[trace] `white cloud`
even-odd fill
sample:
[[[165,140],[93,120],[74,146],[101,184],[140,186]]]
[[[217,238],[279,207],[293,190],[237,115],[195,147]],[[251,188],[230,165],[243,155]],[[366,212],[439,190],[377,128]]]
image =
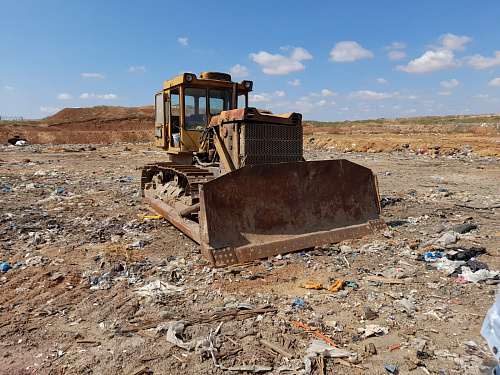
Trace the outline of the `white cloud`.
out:
[[[398,110],[402,108],[400,105],[396,105],[391,108],[394,110]]]
[[[440,84],[442,86],[445,88],[453,88],[458,86],[459,84],[458,80],[457,80],[453,78],[449,81],[441,81]]]
[[[413,95],[409,95],[407,98],[410,100],[415,100],[419,98],[419,96]]]
[[[389,82],[384,78],[377,78],[376,81],[381,84],[388,84]]]
[[[14,88],[10,86],[5,86],[4,89],[7,90],[14,90]]]
[[[497,98],[491,97],[490,95],[486,94],[481,94],[473,97],[477,99],[478,99],[488,104],[498,104],[498,103],[500,100]]]
[[[390,46],[386,46],[381,49],[385,50],[404,49],[407,47],[406,43],[398,42],[392,42]]]
[[[62,93],[57,95],[57,100],[68,100],[74,98],[68,93]]]
[[[281,98],[286,96],[286,94],[282,91],[275,91],[275,92],[271,94],[267,93],[263,93],[259,94],[249,95],[249,101],[252,103],[258,103],[269,102],[274,98]]]
[[[467,59],[467,64],[471,66],[475,69],[484,69],[492,67],[498,65],[500,65],[500,51],[495,51],[494,53],[494,57],[484,57],[478,54],[476,54],[472,56],[465,57],[466,61]]]
[[[398,65],[395,69],[409,73],[417,73],[417,74],[437,71],[440,70],[454,68],[460,65],[454,59],[454,55],[452,51],[448,50],[443,50],[439,51],[427,51],[420,57],[411,61],[408,65]]]
[[[272,55],[264,51],[260,51],[258,54],[252,53],[249,56],[252,60],[261,66],[263,73],[271,75],[282,75],[305,69],[305,67],[300,61],[311,59],[313,58],[308,51],[299,47],[295,47],[292,51],[289,57],[279,54]]]
[[[434,47],[438,50],[461,51],[465,50],[464,44],[473,40],[472,38],[465,36],[458,36],[448,33],[449,34],[444,34],[439,37],[439,42],[442,43],[442,47]]]
[[[443,92],[439,92],[436,94],[443,96],[450,96],[454,94],[450,91],[445,91]]]
[[[231,76],[236,77],[240,77],[242,78],[247,77],[250,75],[248,69],[244,66],[239,65],[241,64],[236,64],[236,65],[230,68],[230,72]]]
[[[60,109],[59,108],[49,107],[40,107],[40,111],[43,113],[55,113],[60,111]]]
[[[314,92],[309,94],[309,96],[316,98],[325,97],[334,97],[338,96],[338,94],[337,92],[333,92],[327,89],[323,89],[320,93],[316,93]]]
[[[287,84],[291,86],[301,86],[301,84],[299,80],[300,79],[296,79],[293,81],[288,81]]]
[[[334,106],[337,104],[334,102],[327,102],[327,101],[323,99],[316,102],[311,102],[310,98],[306,96],[304,96],[300,98],[295,102],[294,102],[292,106],[294,109],[294,111],[298,111],[304,113],[306,113],[317,108],[327,106],[329,105]]]
[[[391,60],[397,60],[402,59],[406,57],[406,53],[405,52],[393,50],[388,52],[387,57]]]
[[[418,111],[415,109],[410,109],[412,110],[403,111],[402,113],[406,115],[408,115],[416,113]]]
[[[357,42],[353,41],[343,41],[335,44],[334,48],[331,50],[330,54],[331,56],[330,61],[337,62],[351,62],[359,59],[370,58],[374,58],[374,53],[361,47]]]
[[[106,76],[99,73],[82,73],[82,77],[87,78],[99,78],[103,79],[107,77]]]
[[[488,84],[488,86],[500,87],[500,78],[495,78],[491,80]]]
[[[145,66],[132,66],[127,70],[130,72],[141,71],[145,71]]]
[[[79,97],[82,99],[93,99],[110,100],[114,100],[118,99],[118,96],[114,94],[97,95],[93,93],[89,94],[90,93],[84,93]]]
[[[188,44],[188,38],[179,37],[178,40],[179,43],[185,46],[189,45]]]
[[[331,91],[327,89],[324,89],[321,91],[321,95],[324,97],[334,97],[338,96],[338,93],[336,92],[331,92]]]
[[[402,59],[406,57],[406,53],[401,51],[397,51],[400,49],[405,49],[406,47],[406,43],[398,42],[392,42],[391,46],[386,46],[381,49],[389,51],[386,56],[391,60],[397,60]]]
[[[388,99],[392,99],[400,97],[400,95],[398,92],[392,93],[380,93],[372,91],[367,90],[364,90],[360,91],[354,92],[347,95],[347,99],[352,99],[373,100]]]
[[[344,107],[340,109],[343,111],[349,111],[349,107]]]

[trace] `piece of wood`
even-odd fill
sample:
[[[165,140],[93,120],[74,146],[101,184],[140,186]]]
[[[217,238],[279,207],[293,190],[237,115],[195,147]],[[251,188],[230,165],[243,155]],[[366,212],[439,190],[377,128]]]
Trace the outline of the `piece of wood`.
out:
[[[267,347],[288,358],[291,359],[295,357],[295,353],[286,350],[282,347],[279,345],[263,339],[260,340],[261,345],[267,346]]]
[[[325,375],[325,369],[324,358],[321,354],[318,358],[318,363],[319,371],[320,375]]]
[[[364,369],[365,368],[361,365],[359,365],[353,364],[345,360],[338,358],[335,359],[341,364],[348,367],[352,367]]]
[[[384,283],[391,284],[403,284],[405,283],[403,280],[390,278],[385,277],[381,276],[367,276],[363,278],[365,279],[363,280],[375,282],[380,281]]]
[[[137,332],[141,330],[152,329],[150,328],[155,328],[157,327],[159,323],[158,322],[154,322],[141,326],[133,326],[125,327],[121,328],[121,333],[124,334],[135,332]]]
[[[216,354],[215,353],[215,358],[218,359],[224,359],[229,356],[232,355],[236,354],[242,350],[244,349],[240,347],[238,348],[230,349],[222,351]]]
[[[133,370],[129,375],[139,375],[149,370],[147,365],[143,365]]]
[[[80,344],[92,344],[97,346],[101,345],[101,341],[87,340],[77,340],[77,343]]]

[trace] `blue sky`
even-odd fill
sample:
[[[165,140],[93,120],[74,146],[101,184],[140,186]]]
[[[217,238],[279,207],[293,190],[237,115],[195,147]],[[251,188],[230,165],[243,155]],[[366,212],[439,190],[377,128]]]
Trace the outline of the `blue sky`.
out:
[[[221,1],[37,0],[0,0],[0,116],[19,116],[35,119],[51,115],[66,107],[89,107],[97,105],[124,106],[152,105],[155,92],[161,90],[162,82],[184,72],[220,71],[232,73],[234,80],[248,79],[255,82],[250,105],[278,113],[301,112],[307,120],[330,121],[439,115],[500,113],[500,0],[464,1],[415,0],[317,1]]]

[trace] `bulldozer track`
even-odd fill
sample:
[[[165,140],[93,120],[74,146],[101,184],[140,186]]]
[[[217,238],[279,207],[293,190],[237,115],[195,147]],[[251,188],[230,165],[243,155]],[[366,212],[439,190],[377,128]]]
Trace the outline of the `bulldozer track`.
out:
[[[150,164],[145,166],[142,171],[141,182],[141,189],[144,189],[146,183],[150,182],[153,176],[157,173],[161,171],[180,176],[184,178],[187,182],[189,191],[198,191],[199,186],[215,178],[212,172],[202,168],[192,165],[187,165],[168,162]]]

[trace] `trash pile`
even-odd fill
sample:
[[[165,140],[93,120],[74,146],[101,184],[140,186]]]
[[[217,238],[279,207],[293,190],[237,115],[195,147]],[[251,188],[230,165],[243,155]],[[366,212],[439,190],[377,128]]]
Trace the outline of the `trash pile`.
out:
[[[3,346],[2,362],[9,373],[143,374],[184,373],[223,374],[405,374],[475,374],[490,368],[490,352],[479,331],[486,312],[493,302],[499,285],[500,207],[496,181],[476,167],[467,174],[463,161],[445,158],[419,159],[413,164],[399,154],[344,154],[378,173],[386,231],[371,237],[331,244],[221,269],[211,269],[196,244],[155,213],[139,195],[140,167],[163,156],[149,149],[151,144],[117,144],[3,148],[0,152],[1,213],[0,218],[0,341]],[[487,168],[500,169],[500,161],[492,158]]]

